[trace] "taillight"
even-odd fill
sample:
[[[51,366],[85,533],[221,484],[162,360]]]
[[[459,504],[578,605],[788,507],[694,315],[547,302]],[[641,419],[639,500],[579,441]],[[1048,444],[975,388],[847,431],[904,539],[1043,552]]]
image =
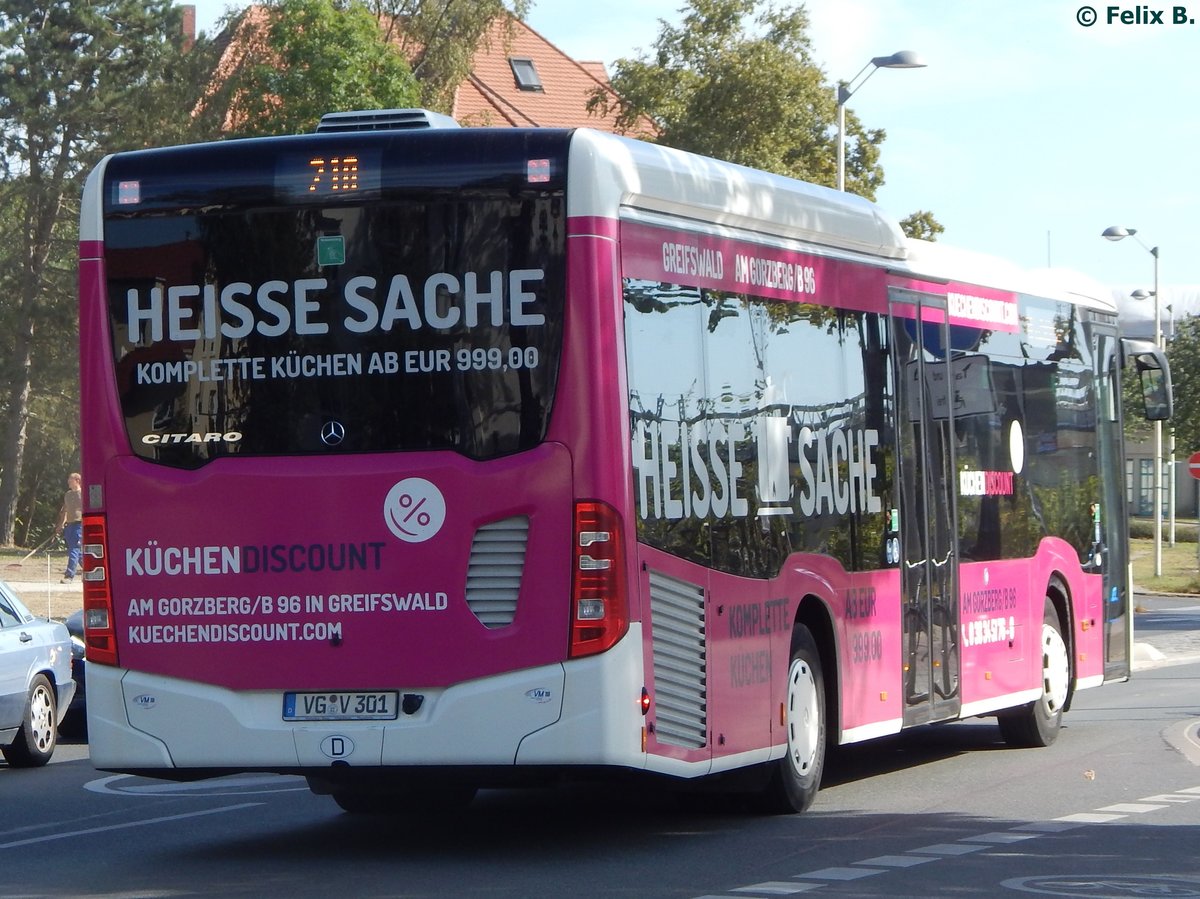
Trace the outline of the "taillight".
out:
[[[91,514],[83,517],[82,556],[82,574],[84,605],[84,620],[86,644],[86,657],[89,664],[97,663],[116,666],[118,662],[113,617],[113,606],[109,568],[105,519],[103,515]]]
[[[625,586],[627,574],[624,568],[621,527],[618,515],[613,508],[601,502],[577,502],[575,512],[575,535],[570,656],[577,657],[603,652],[610,648],[626,633],[629,623],[628,599]]]

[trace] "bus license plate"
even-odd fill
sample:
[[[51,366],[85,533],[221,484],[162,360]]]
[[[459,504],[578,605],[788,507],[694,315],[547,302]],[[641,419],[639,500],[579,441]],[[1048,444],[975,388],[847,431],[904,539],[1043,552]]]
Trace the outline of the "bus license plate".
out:
[[[283,721],[395,720],[398,716],[398,693],[394,691],[377,692],[287,692],[283,698]]]

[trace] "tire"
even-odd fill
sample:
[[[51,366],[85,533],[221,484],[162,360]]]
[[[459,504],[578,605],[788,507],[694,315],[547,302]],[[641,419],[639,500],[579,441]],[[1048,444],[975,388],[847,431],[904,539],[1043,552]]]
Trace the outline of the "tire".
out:
[[[759,797],[762,811],[775,814],[790,814],[802,812],[811,806],[818,792],[825,758],[826,738],[826,711],[824,682],[818,649],[810,631],[801,624],[793,630],[791,658],[789,663],[785,714],[786,752],[784,757],[774,762],[769,781]]]
[[[1062,635],[1062,626],[1054,603],[1047,596],[1045,603],[1040,645],[1042,664],[1042,696],[1028,705],[1002,713],[998,717],[1002,736],[1010,746],[1026,748],[1046,747],[1052,744],[1059,734],[1064,707],[1068,696],[1071,672],[1070,655]]]
[[[14,741],[1,751],[10,766],[22,768],[40,767],[46,765],[52,756],[57,743],[57,724],[56,693],[49,680],[39,673],[32,681],[22,725]]]

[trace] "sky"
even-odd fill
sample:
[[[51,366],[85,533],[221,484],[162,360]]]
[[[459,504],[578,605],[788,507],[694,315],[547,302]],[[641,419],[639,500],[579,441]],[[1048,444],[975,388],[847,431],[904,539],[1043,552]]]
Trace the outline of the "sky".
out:
[[[873,58],[908,49],[921,55],[926,68],[875,70],[847,103],[866,127],[886,130],[880,156],[886,179],[875,201],[898,220],[917,210],[930,210],[946,229],[938,241],[1007,258],[1029,269],[1050,266],[1077,269],[1124,295],[1138,288],[1153,290],[1157,247],[1164,332],[1172,315],[1200,313],[1200,139],[1200,74],[1191,62],[1200,52],[1200,0],[1191,7],[1130,2],[1122,7],[1058,0],[806,0],[814,55],[829,81],[852,80]],[[601,15],[583,15],[578,0],[536,0],[526,22],[544,37],[577,60],[613,61],[649,56],[663,20],[678,25],[685,0],[604,0]],[[226,7],[225,0],[195,0],[199,28],[210,30]],[[1130,301],[1122,306],[1123,317],[1152,317],[1154,301]],[[1111,243],[1100,232],[1112,225],[1138,230],[1135,237]]]

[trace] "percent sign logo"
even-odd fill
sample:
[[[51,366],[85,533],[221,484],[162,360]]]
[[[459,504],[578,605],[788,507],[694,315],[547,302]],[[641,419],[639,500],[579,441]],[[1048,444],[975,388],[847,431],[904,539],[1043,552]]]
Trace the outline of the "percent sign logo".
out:
[[[422,478],[409,478],[395,484],[385,500],[384,511],[385,522],[395,536],[406,542],[419,543],[430,539],[439,532],[445,521],[446,509],[444,497],[434,484]]]

